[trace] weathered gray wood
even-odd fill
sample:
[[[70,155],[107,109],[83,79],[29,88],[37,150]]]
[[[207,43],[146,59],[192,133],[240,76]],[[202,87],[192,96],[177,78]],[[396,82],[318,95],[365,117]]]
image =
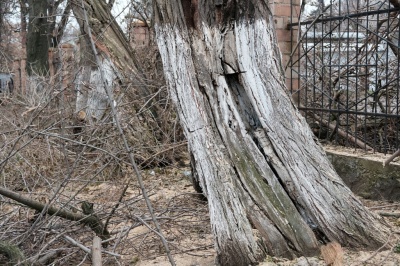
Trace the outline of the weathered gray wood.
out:
[[[92,261],[92,265],[95,266],[102,266],[101,246],[101,240],[99,237],[95,236],[93,239],[93,243],[91,251]]]
[[[212,226],[219,263],[223,265],[249,265],[257,262],[267,254],[290,257],[300,254],[306,255],[318,253],[318,240],[338,241],[341,245],[376,247],[385,242],[389,231],[380,218],[368,211],[345,185],[335,172],[302,116],[296,109],[286,91],[279,51],[277,46],[272,17],[266,0],[252,0],[224,1],[224,5],[215,5],[214,1],[196,0],[154,0],[155,26],[158,44],[163,62],[165,75],[173,96],[187,138],[201,186],[208,199]]]
[[[129,81],[138,92],[138,96],[147,96],[150,94],[143,80],[143,74],[138,67],[138,63],[128,42],[122,31],[111,14],[110,10],[104,0],[71,0],[72,10],[79,24],[81,33],[80,47],[81,51],[80,68],[75,81],[77,93],[76,112],[85,112],[87,121],[90,122],[100,120],[107,110],[108,104],[105,86],[109,87],[109,91],[113,92],[118,82],[128,83]],[[100,59],[100,65],[97,65],[94,54],[95,52]],[[92,40],[95,43],[96,51],[93,51],[91,45]],[[89,26],[93,40],[89,39]],[[100,71],[103,75],[102,79]]]

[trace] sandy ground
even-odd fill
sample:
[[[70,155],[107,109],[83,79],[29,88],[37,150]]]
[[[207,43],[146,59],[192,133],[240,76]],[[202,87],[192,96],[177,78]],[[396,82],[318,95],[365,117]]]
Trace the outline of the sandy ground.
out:
[[[98,180],[88,183],[84,178],[71,180],[67,183],[57,199],[57,204],[66,203],[71,210],[78,209],[83,200],[94,203],[95,212],[104,220],[119,201],[120,203],[111,219],[108,228],[113,238],[106,250],[121,256],[117,257],[104,254],[103,265],[138,265],[142,266],[159,265],[170,265],[165,254],[159,238],[153,230],[143,225],[141,221],[145,221],[153,229],[152,223],[138,185],[132,180],[121,201],[119,199],[127,182],[134,174],[126,171],[124,176],[114,180]],[[170,244],[173,258],[178,266],[215,265],[215,251],[213,247],[213,238],[211,233],[207,205],[195,192],[191,185],[188,167],[170,167],[162,169],[151,169],[143,171],[144,182],[163,233]],[[52,217],[44,220],[40,227],[35,228],[21,245],[29,258],[41,250],[58,249],[61,255],[51,265],[91,265],[90,256],[75,245],[65,241],[62,235],[67,235],[87,247],[91,247],[93,232],[86,226]],[[400,265],[400,255],[394,252],[396,246],[400,248],[399,233],[400,219],[396,217],[384,217],[392,226],[392,234],[387,244],[378,250],[368,251],[358,251],[342,248],[343,260],[340,265]],[[3,198],[0,202],[0,236],[6,239],[16,239],[32,227],[35,220],[35,212]],[[268,258],[261,265],[326,265],[321,256],[307,258],[300,258],[291,261],[278,258]],[[400,213],[400,203],[395,202],[363,200],[364,204],[375,212]],[[327,147],[358,156],[371,156],[382,160],[388,156],[367,153],[334,147]],[[43,187],[37,189],[29,195],[34,198],[46,201],[50,191],[49,188]],[[6,117],[16,119],[22,117],[16,113]],[[10,125],[0,128],[1,132],[8,132]],[[4,140],[10,140],[9,135],[3,135]],[[33,182],[26,177],[26,183]],[[5,259],[0,257],[0,265]],[[35,169],[43,172],[47,169]],[[57,180],[48,180],[57,184]],[[83,174],[87,169],[81,169]],[[15,122],[10,120],[10,124]]]

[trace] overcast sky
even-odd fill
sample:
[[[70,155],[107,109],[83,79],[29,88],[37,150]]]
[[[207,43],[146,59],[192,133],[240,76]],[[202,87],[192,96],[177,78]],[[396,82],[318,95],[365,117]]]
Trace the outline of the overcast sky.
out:
[[[112,10],[112,12],[113,16],[117,18],[116,19],[124,31],[126,28],[125,18],[129,11],[130,0],[118,0],[117,2],[116,0]]]

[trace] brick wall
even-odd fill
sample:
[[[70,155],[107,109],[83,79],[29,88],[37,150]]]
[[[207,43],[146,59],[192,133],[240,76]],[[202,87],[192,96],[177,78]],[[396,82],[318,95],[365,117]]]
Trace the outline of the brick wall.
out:
[[[61,79],[62,81],[61,89],[68,93],[72,94],[73,90],[72,85],[74,73],[74,51],[75,47],[71,44],[65,43],[67,44],[61,44],[59,49],[51,48],[49,50],[49,65],[50,85],[55,86],[60,80],[60,75],[62,75]],[[27,93],[27,83],[26,62],[27,62],[25,57],[21,57],[14,60],[12,75],[14,83],[14,91],[23,94]],[[57,64],[58,65],[62,66],[61,73],[56,73]],[[62,57],[60,60],[60,56]]]
[[[20,93],[25,94],[26,92],[26,59],[24,58],[14,59],[13,69],[12,73],[13,75],[14,87],[14,91]]]
[[[74,90],[72,82],[73,82],[75,67],[76,69],[76,63],[74,58],[75,54],[75,46],[69,43],[63,43],[58,48],[54,48],[49,50],[49,67],[50,77],[55,77],[50,79],[50,84],[56,87],[57,83],[61,80],[62,81],[61,87],[58,87],[67,94],[71,94]],[[55,72],[60,71],[60,74]],[[61,68],[58,71],[57,68]],[[60,78],[61,74],[61,79]]]
[[[293,48],[291,44],[291,40],[295,41],[298,37],[298,32],[297,28],[291,30],[286,26],[290,23],[294,23],[298,22],[300,11],[300,0],[272,0],[271,7],[274,17],[276,32],[277,37],[280,50],[281,50],[282,56],[283,68],[289,63],[291,53]],[[297,91],[299,88],[299,81],[298,77],[295,73],[291,73],[291,68],[288,67],[285,72],[286,80],[286,85],[290,91]],[[297,52],[293,57],[294,61],[297,59]]]
[[[130,34],[130,43],[133,48],[139,48],[148,46],[150,43],[150,32],[146,24],[146,23],[139,21],[131,23]]]

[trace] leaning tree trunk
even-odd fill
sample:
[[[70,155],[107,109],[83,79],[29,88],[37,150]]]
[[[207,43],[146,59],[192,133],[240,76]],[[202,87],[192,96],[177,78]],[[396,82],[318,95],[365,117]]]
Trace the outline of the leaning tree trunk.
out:
[[[129,81],[138,92],[139,96],[148,96],[150,93],[144,83],[144,79],[137,62],[127,40],[119,26],[111,14],[109,8],[105,0],[70,0],[73,12],[77,18],[82,36],[80,42],[81,55],[80,68],[76,81],[77,97],[76,110],[82,117],[86,117],[88,121],[101,119],[107,109],[108,103],[105,85],[112,92],[117,82],[124,82],[125,84]],[[92,49],[92,41],[95,45],[96,51]],[[95,53],[98,55],[99,63],[95,57]],[[89,34],[89,26],[92,37],[91,40]],[[127,74],[135,78],[130,79]]]
[[[165,94],[160,92],[161,90],[156,83],[152,84],[146,76],[129,43],[110,11],[109,5],[111,5],[112,1],[107,4],[105,0],[68,0],[79,24],[81,33],[80,48],[80,67],[75,80],[77,93],[76,106],[77,122],[75,133],[81,132],[81,124],[93,124],[97,121],[110,118],[110,101],[106,92],[111,93],[114,100],[112,104],[116,106],[118,117],[131,146],[135,147],[135,154],[137,162],[140,166],[146,167],[171,163],[174,153],[173,149],[169,150],[158,144],[167,142],[172,146],[177,139],[168,138],[174,135],[174,129],[171,125],[172,116],[168,118],[165,114],[172,109],[168,101],[159,101]]]
[[[208,199],[212,227],[219,262],[223,265],[248,265],[261,260],[266,254],[289,257],[317,253],[319,241],[338,241],[342,244],[355,247],[376,247],[385,242],[388,236],[388,229],[380,219],[366,209],[337,175],[322,149],[314,138],[305,120],[295,108],[286,90],[280,55],[277,45],[272,16],[266,0],[209,1],[203,0],[154,0],[155,28],[159,47],[163,62],[165,76],[174,95],[174,100],[193,155],[201,186]]]

